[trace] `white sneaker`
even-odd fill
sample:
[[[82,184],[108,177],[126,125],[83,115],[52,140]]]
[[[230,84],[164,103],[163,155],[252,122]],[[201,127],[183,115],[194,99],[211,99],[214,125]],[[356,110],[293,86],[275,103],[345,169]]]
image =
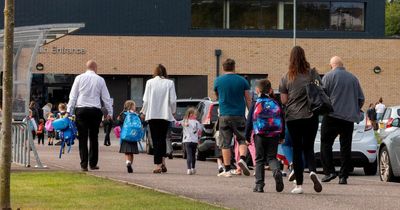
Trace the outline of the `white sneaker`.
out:
[[[191,171],[192,176],[193,175],[196,174],[196,169],[192,168]]]
[[[301,186],[296,186],[291,192],[291,193],[296,194],[303,194],[304,192]]]
[[[245,161],[241,159],[238,161],[238,166],[240,167],[242,171],[245,176],[250,176],[250,171]]]
[[[216,176],[221,177],[225,177],[229,178],[233,176],[232,175],[230,171],[224,171],[220,173]]]
[[[241,173],[239,173],[236,169],[232,169],[229,171],[231,175],[241,175]]]
[[[192,173],[191,169],[187,169],[187,175],[192,175]]]
[[[295,175],[294,170],[292,170],[288,177],[288,179],[290,182],[295,181],[295,177],[296,179]]]
[[[314,190],[319,193],[320,192],[322,191],[322,186],[321,182],[315,172],[311,172],[310,175],[310,177],[312,181],[314,184]]]

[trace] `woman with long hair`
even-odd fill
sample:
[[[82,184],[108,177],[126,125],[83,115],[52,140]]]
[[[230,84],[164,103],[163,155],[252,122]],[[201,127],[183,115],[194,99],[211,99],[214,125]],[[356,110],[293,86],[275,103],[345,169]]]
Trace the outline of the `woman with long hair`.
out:
[[[283,77],[280,83],[279,90],[281,94],[281,102],[286,105],[286,120],[289,133],[292,138],[293,152],[293,163],[294,171],[290,174],[289,179],[293,179],[295,175],[296,183],[296,187],[290,192],[297,194],[303,193],[302,185],[303,183],[303,173],[304,169],[303,160],[303,153],[310,172],[310,177],[314,185],[314,190],[317,192],[322,192],[322,187],[321,183],[316,173],[316,166],[314,154],[314,143],[318,127],[318,115],[310,111],[308,104],[306,85],[310,83],[313,78],[321,81],[319,74],[315,69],[311,69],[309,64],[306,59],[304,50],[300,46],[295,46],[292,50],[290,56],[290,63],[288,72]]]
[[[176,111],[176,95],[174,81],[167,79],[167,73],[166,68],[160,64],[154,70],[153,78],[147,81],[143,98],[143,107],[141,112],[145,115],[145,121],[148,121],[149,126],[153,143],[155,168],[152,173],[163,173],[167,172],[165,161],[166,151],[166,141],[168,129],[171,121],[175,121],[173,115]]]

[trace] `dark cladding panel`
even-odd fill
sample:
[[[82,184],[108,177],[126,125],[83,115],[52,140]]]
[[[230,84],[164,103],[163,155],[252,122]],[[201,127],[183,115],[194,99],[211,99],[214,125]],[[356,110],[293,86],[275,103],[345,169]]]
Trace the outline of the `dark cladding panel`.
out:
[[[208,93],[207,91],[208,89],[207,85],[208,83],[208,77],[206,76],[177,76],[175,80],[176,90],[178,99],[191,98],[201,99],[202,98],[207,97]]]
[[[283,30],[279,29],[276,21],[277,15],[276,11],[278,0],[256,0],[246,1],[232,0],[231,28],[226,30],[221,22],[221,15],[224,11],[215,12],[227,7],[222,6],[210,7],[210,2],[227,2],[220,0],[120,0],[116,1],[110,0],[25,0],[16,2],[16,26],[22,26],[61,23],[85,23],[86,27],[74,34],[91,35],[134,35],[141,36],[145,35],[164,36],[188,36],[245,37],[292,37],[292,19],[290,15],[290,0],[284,8],[289,8],[284,18],[288,20]],[[335,1],[321,0],[299,1],[298,15],[303,14],[309,18],[298,17],[299,25],[298,37],[321,38],[379,38],[384,37],[385,1],[381,0],[339,0]],[[365,4],[365,9],[363,13],[365,17],[365,24],[360,26],[359,30],[347,31],[324,30],[327,24],[325,14],[317,14],[314,9],[301,7],[306,2],[316,5],[320,5],[320,11],[324,11],[322,6],[330,2],[336,2],[344,4],[352,3]],[[0,14],[0,28],[3,28],[3,16]],[[4,8],[4,1],[0,1],[0,8]],[[217,20],[217,25],[209,22]],[[302,27],[302,25],[311,23],[311,25]],[[343,21],[341,25],[346,26]],[[215,14],[219,18],[214,18]],[[194,16],[192,17],[192,8]]]
[[[101,76],[104,78],[111,97],[112,98],[114,103],[113,108],[114,112],[114,116],[117,116],[123,109],[124,102],[127,100],[128,96],[128,77],[122,76]]]

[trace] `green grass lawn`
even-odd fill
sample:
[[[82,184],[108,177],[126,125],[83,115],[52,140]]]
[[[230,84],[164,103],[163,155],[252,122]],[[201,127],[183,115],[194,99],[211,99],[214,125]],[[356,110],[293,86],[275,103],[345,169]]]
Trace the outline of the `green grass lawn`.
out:
[[[222,209],[213,206],[175,196],[112,181],[79,173],[57,172],[20,172],[11,174],[11,187],[12,205],[13,209],[21,208],[22,209],[92,209],[96,210],[103,209],[171,209]]]

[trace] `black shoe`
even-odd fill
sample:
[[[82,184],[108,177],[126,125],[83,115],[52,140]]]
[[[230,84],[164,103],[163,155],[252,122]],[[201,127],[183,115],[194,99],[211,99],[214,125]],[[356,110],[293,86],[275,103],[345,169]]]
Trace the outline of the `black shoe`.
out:
[[[90,170],[99,170],[99,166],[93,166],[95,167],[90,167]]]
[[[324,182],[329,182],[337,177],[337,175],[332,173],[333,174],[326,175],[323,177],[321,181]]]
[[[86,168],[81,168],[82,173],[83,172],[87,172],[88,170],[87,166]]]
[[[339,184],[346,185],[347,183],[347,178],[343,177],[339,179]]]
[[[263,193],[264,191],[263,186],[264,188],[264,185],[256,184],[256,185],[253,190],[253,192]]]
[[[278,192],[282,192],[284,188],[284,185],[281,171],[277,170],[274,174],[274,176],[276,187],[276,191]]]
[[[218,170],[218,174],[219,174],[223,172],[224,172],[224,168],[222,167],[221,166]]]
[[[173,154],[171,153],[167,155],[169,159],[173,159]]]
[[[167,169],[165,165],[163,163],[161,167],[161,172],[164,173],[168,172],[167,171]]]
[[[133,173],[133,169],[130,163],[129,165],[128,163],[127,168],[128,173]]]

